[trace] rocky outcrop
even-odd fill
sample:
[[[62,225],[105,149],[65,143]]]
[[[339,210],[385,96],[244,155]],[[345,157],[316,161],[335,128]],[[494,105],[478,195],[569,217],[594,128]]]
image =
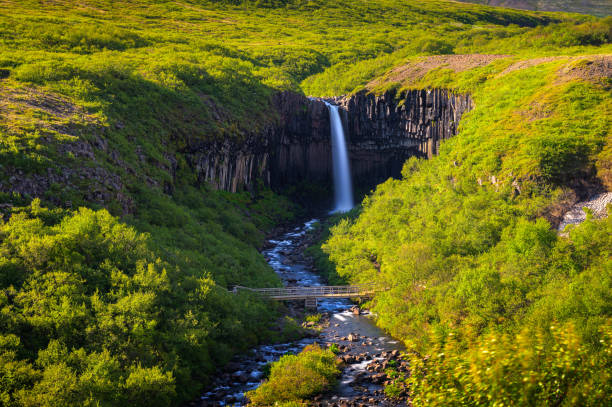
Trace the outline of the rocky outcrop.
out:
[[[321,101],[313,100],[292,92],[284,92],[273,96],[272,109],[278,116],[274,124],[270,125],[261,133],[251,133],[242,141],[228,140],[202,142],[190,145],[184,152],[198,175],[199,180],[208,182],[216,188],[233,192],[245,188],[249,188],[260,181],[267,185],[278,188],[308,179],[314,182],[324,182],[330,178],[331,164],[331,147],[329,137],[329,118],[326,106]]]
[[[278,189],[305,181],[327,185],[331,184],[332,170],[329,114],[323,100],[312,99],[290,92],[282,92],[273,97],[271,110],[277,113],[277,119],[262,132],[252,133],[240,141],[228,140],[194,143],[183,152],[201,180],[208,182],[216,188],[233,192],[251,187],[260,181],[269,186]],[[407,91],[398,95],[392,91],[379,96],[363,92],[347,97],[333,100],[339,105],[345,128],[354,182],[359,186],[370,187],[390,177],[399,177],[404,160],[412,156],[430,157],[438,152],[440,142],[456,134],[459,122],[463,114],[472,107],[470,95],[458,95],[444,89]]]
[[[274,136],[272,138],[270,156],[271,187],[280,187],[297,183],[303,180],[308,180],[314,182],[327,182],[331,177],[332,168],[329,112],[323,101],[311,99],[289,92],[278,94],[273,103],[279,112],[279,123]]]
[[[122,130],[124,126],[119,120],[113,127],[106,126],[74,104],[56,95],[47,95],[36,90],[24,90],[19,93],[5,94],[1,107],[10,112],[41,111],[55,120],[24,120],[22,127],[35,126],[43,134],[62,134],[62,141],[50,136],[39,139],[42,146],[53,145],[54,159],[45,172],[36,170],[36,163],[26,164],[20,169],[10,162],[0,163],[0,192],[7,196],[15,193],[25,197],[43,197],[47,194],[55,204],[66,207],[77,206],[89,201],[107,207],[111,202],[116,212],[131,213],[136,208],[125,176],[138,178],[138,182],[171,194],[179,174],[192,171],[200,183],[208,183],[217,189],[235,192],[244,189],[251,189],[260,183],[278,190],[290,186],[301,185],[308,195],[319,194],[313,201],[334,195],[323,189],[332,185],[332,162],[329,112],[323,100],[311,99],[293,92],[279,92],[272,97],[268,106],[261,106],[269,115],[267,127],[250,130],[242,128],[239,135],[207,141],[197,137],[181,139],[177,146],[172,139],[164,140],[164,155],[149,157],[144,147],[136,142],[129,148],[109,142],[111,133]],[[441,90],[404,92],[400,96],[391,91],[379,96],[363,93],[337,99],[346,132],[353,177],[356,186],[369,188],[390,177],[399,177],[403,162],[412,155],[431,156],[437,152],[440,141],[455,134],[460,117],[471,105],[470,97]],[[159,174],[168,174],[160,178],[146,169],[156,165]],[[62,185],[62,193],[48,192]],[[33,113],[22,117],[39,117]],[[307,195],[300,190],[297,195]]]
[[[564,215],[558,227],[558,232],[563,232],[568,225],[576,225],[581,223],[586,220],[587,214],[584,209],[585,208],[591,211],[592,214],[595,219],[600,219],[606,217],[608,213],[607,208],[608,205],[612,204],[612,192],[608,192],[606,193],[599,193],[584,201],[579,202],[570,207],[570,208]]]
[[[216,189],[234,192],[245,187],[251,187],[257,180],[261,180],[266,184],[270,184],[269,157],[268,147],[270,142],[264,135],[252,135],[240,143],[227,139],[223,141],[193,144],[184,152],[188,160],[196,172],[200,182],[207,182]]]
[[[411,90],[398,94],[393,90],[380,95],[369,94],[362,92],[348,98],[344,98],[337,101],[343,108],[343,115],[350,153],[353,177],[363,184],[373,184],[391,177],[399,177],[403,163],[411,156],[418,156],[430,158],[438,152],[440,143],[456,134],[461,116],[472,107],[472,100],[468,94],[456,94],[443,89]]]

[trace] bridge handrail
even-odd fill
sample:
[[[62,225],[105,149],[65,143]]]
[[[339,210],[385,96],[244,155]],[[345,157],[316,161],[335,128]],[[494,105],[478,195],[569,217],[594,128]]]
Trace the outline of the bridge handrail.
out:
[[[319,286],[299,287],[295,286],[289,287],[267,288],[253,288],[241,286],[234,286],[233,291],[235,294],[240,290],[245,290],[268,296],[269,297],[280,297],[324,295],[348,295],[353,294],[357,296],[371,294],[385,289],[377,288],[375,284],[371,283],[366,284],[337,286]]]

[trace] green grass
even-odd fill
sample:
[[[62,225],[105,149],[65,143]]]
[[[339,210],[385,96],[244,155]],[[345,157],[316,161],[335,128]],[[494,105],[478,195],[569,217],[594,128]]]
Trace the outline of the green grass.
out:
[[[227,138],[240,139],[275,122],[277,116],[268,103],[272,93],[287,89],[317,96],[335,96],[359,89],[372,79],[415,56],[445,53],[505,53],[527,57],[547,55],[609,52],[609,21],[574,15],[525,12],[433,0],[427,2],[384,0],[369,3],[321,0],[305,2],[297,1],[257,5],[249,1],[235,5],[223,2],[142,0],[116,3],[105,0],[88,0],[78,4],[64,0],[50,3],[5,0],[0,3],[0,66],[9,77],[2,80],[2,95],[8,104],[8,113],[0,121],[0,153],[9,172],[45,173],[50,169],[60,175],[65,167],[100,166],[125,180],[124,195],[134,181],[133,173],[144,175],[159,183],[172,182],[167,169],[183,150],[206,140]],[[84,159],[73,152],[82,142],[94,143],[100,134],[113,148],[96,151],[95,160]],[[76,205],[92,201],[79,198],[85,188],[72,178],[65,199]],[[179,158],[179,169],[190,170],[185,162]]]
[[[268,101],[272,93],[287,89],[315,96],[334,96],[358,90],[371,80],[416,56],[446,53],[502,53],[528,57],[563,54],[568,55],[610,52],[609,21],[578,15],[527,12],[432,0],[426,2],[387,0],[366,3],[347,1],[296,1],[255,5],[251,1],[233,5],[227,2],[142,0],[118,3],[102,0],[48,2],[3,0],[0,4],[0,67],[5,73],[1,91],[7,110],[0,120],[0,152],[6,175],[11,172],[64,174],[64,168],[101,167],[123,179],[122,193],[129,196],[132,183],[141,183],[131,174],[138,173],[160,184],[173,182],[168,170],[173,158],[178,160],[179,170],[192,171],[180,156],[185,149],[207,140],[238,139],[260,131],[278,119]],[[77,205],[90,203],[86,188],[73,175],[61,199]],[[76,151],[82,143],[94,144],[101,135],[111,146],[95,152],[95,159],[80,157]],[[125,211],[125,203],[111,202],[112,197],[105,197],[104,206],[116,206],[115,214]]]

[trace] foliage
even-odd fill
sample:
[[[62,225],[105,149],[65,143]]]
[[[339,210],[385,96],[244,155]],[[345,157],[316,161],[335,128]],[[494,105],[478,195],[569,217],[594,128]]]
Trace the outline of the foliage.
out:
[[[284,317],[280,322],[280,333],[272,339],[276,342],[288,342],[295,341],[299,339],[304,337],[304,329],[295,319],[288,316],[284,316]]]
[[[553,236],[539,216],[562,195],[564,187],[596,177],[609,184],[609,96],[605,84],[556,78],[555,71],[572,63],[570,57],[501,75],[510,64],[536,57],[609,53],[611,20],[578,15],[534,13],[435,0],[314,1],[288,0],[227,1],[93,0],[74,1],[2,0],[0,6],[0,202],[5,221],[0,222],[0,398],[2,405],[168,405],[188,400],[233,353],[272,336],[268,329],[276,314],[270,305],[246,294],[233,297],[225,289],[232,285],[273,286],[280,282],[255,249],[262,244],[264,231],[295,216],[295,206],[260,186],[232,195],[206,187],[185,152],[206,151],[213,140],[240,139],[261,133],[278,119],[270,104],[271,94],[288,89],[308,94],[334,96],[354,91],[397,66],[433,54],[488,53],[512,54],[500,62],[458,73],[448,69],[433,70],[417,83],[395,83],[388,86],[448,87],[473,93],[477,108],[462,121],[462,134],[444,145],[440,157],[428,163],[409,161],[404,170],[405,180],[385,183],[366,202],[358,219],[339,219],[325,252],[313,253],[333,278],[336,274],[329,259],[336,261],[341,279],[382,281],[395,287],[375,300],[381,324],[403,338],[412,337],[424,347],[453,330],[467,340],[494,330],[514,332],[524,325],[547,326],[551,320],[572,321],[587,347],[597,343],[598,328],[609,313],[606,223],[590,221],[570,233],[570,240]],[[327,351],[312,350],[278,365],[278,374],[253,397],[286,397],[289,405],[332,382],[335,366]],[[293,364],[308,378],[298,393],[281,374]],[[286,320],[280,336],[292,337],[300,334],[296,321]],[[33,197],[21,192],[33,179],[42,185]],[[491,175],[501,182],[488,185]]]
[[[402,386],[396,383],[397,382],[393,382],[385,386],[384,391],[385,395],[391,399],[399,397],[403,390]]]
[[[584,194],[584,186],[606,182],[606,154],[611,141],[609,85],[594,78],[562,76],[577,66],[576,60],[561,58],[507,73],[508,62],[501,61],[490,66],[446,75],[434,71],[408,87],[445,86],[472,93],[475,108],[462,118],[459,134],[442,144],[439,155],[429,160],[410,159],[404,165],[401,180],[388,180],[363,200],[361,214],[355,219],[344,219],[331,228],[331,236],[323,246],[341,277],[352,283],[374,282],[391,289],[377,295],[371,303],[379,324],[412,348],[430,356],[421,373],[412,381],[414,399],[422,405],[494,405],[509,404],[548,405],[557,403],[596,405],[611,392],[602,371],[609,370],[600,340],[607,341],[601,332],[612,315],[610,248],[612,244],[612,218],[598,220],[591,218],[561,236],[556,232],[558,208],[567,208],[566,198],[571,189]],[[475,359],[490,338],[499,341],[498,358],[480,366]],[[522,379],[532,374],[544,383],[559,383],[558,389],[520,384]],[[521,353],[533,348],[533,362],[521,362]],[[568,352],[573,364],[565,370],[562,358]],[[478,377],[477,368],[499,377]],[[565,337],[549,326],[564,326]],[[506,381],[504,368],[514,375]],[[450,350],[444,348],[446,342],[455,347]],[[563,345],[569,341],[575,349]]]
[[[539,299],[549,295],[541,289],[554,282],[568,284],[593,266],[604,277],[607,239],[597,240],[594,235],[589,257],[578,264],[574,259],[587,247],[574,240],[559,239],[542,216],[563,197],[566,186],[589,180],[596,183],[593,161],[609,138],[609,116],[601,113],[609,107],[603,88],[587,83],[558,83],[546,73],[557,69],[559,64],[547,67],[532,68],[484,82],[473,92],[476,108],[464,118],[460,134],[443,144],[439,156],[427,161],[412,158],[404,165],[402,181],[389,180],[363,201],[363,212],[355,221],[343,220],[332,228],[332,236],[324,246],[340,275],[352,282],[377,281],[394,288],[376,297],[375,305],[383,326],[402,338],[413,338],[417,343],[426,344],[428,336],[459,328],[465,336],[479,335],[485,329],[499,325],[509,329],[523,320]],[[590,222],[571,232],[576,235],[606,230],[607,222]],[[542,105],[551,113],[528,121],[520,121],[517,117],[533,117],[526,105],[539,111]]]
[[[226,362],[233,352],[244,349],[269,336],[267,330],[274,321],[274,312],[258,299],[230,294],[215,281],[229,283],[237,279],[248,284],[278,284],[278,279],[250,245],[223,231],[221,225],[211,220],[200,225],[193,217],[202,222],[204,211],[186,212],[182,234],[172,227],[171,219],[160,225],[141,220],[135,221],[143,230],[147,224],[150,234],[140,232],[117,219],[104,210],[96,211],[84,208],[74,211],[45,209],[35,199],[31,206],[17,212],[5,223],[0,223],[0,326],[2,333],[0,344],[3,374],[0,382],[3,405],[34,406],[130,405],[165,406],[191,395],[216,367]],[[233,275],[229,264],[223,264],[218,250],[224,251],[241,271]],[[207,235],[197,228],[217,228],[213,240],[199,242],[190,239],[203,239]],[[174,206],[173,213],[181,215],[181,206]],[[199,255],[192,254],[196,247],[201,251]]]
[[[590,352],[571,323],[550,327],[552,338],[548,338],[542,331],[520,333],[516,335],[492,334],[487,335],[467,350],[453,338],[443,344],[437,344],[432,350],[431,356],[427,361],[415,354],[411,359],[412,374],[409,380],[411,386],[412,400],[415,406],[481,406],[485,405],[576,406],[604,406],[612,393],[611,382],[612,352],[610,322],[601,327],[601,342],[595,352]]]
[[[318,323],[321,319],[322,315],[319,313],[315,313],[317,314],[311,314],[306,316],[305,319],[306,322],[311,322]]]
[[[322,249],[322,244],[329,239],[332,226],[333,226],[345,219],[355,219],[359,211],[359,206],[347,213],[340,213],[332,214],[325,218],[313,224],[312,230],[308,232],[314,243],[305,249],[305,254],[312,258],[316,271],[322,275],[327,283],[331,285],[342,285],[347,282],[337,273],[335,264],[329,259],[329,255]]]
[[[257,405],[286,405],[282,403],[299,403],[330,388],[334,383],[340,372],[335,354],[330,350],[323,350],[316,344],[305,347],[299,355],[284,355],[276,362],[272,364],[269,380],[260,385],[257,389],[246,393],[251,403]]]
[[[329,349],[332,353],[336,354],[340,353],[340,350],[337,344],[335,343],[331,343],[333,344],[329,345]]]

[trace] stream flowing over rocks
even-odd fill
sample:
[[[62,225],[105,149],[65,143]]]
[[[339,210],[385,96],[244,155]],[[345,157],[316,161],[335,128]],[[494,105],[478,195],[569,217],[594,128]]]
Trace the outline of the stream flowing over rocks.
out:
[[[338,356],[344,363],[344,367],[335,389],[310,401],[312,406],[401,406],[407,404],[403,401],[394,401],[386,399],[384,393],[384,385],[388,379],[384,371],[389,366],[394,365],[399,372],[408,372],[407,362],[399,360],[399,354],[403,347],[401,343],[387,335],[375,325],[371,314],[356,307],[347,299],[319,299],[317,312],[322,314],[322,320],[325,326],[319,335],[314,334],[309,337],[293,342],[259,346],[253,349],[246,355],[240,355],[230,362],[218,375],[211,390],[202,395],[199,401],[190,403],[190,405],[202,407],[215,406],[245,406],[248,402],[243,395],[247,391],[257,388],[263,379],[265,366],[286,354],[300,352],[305,346],[316,342],[322,346],[328,346],[333,343],[337,344],[340,350]],[[320,276],[313,271],[307,260],[301,255],[306,245],[307,233],[318,220],[313,219],[278,237],[268,241],[268,248],[262,252],[266,259],[287,286],[310,286],[325,285]]]
[[[600,219],[607,216],[607,205],[612,203],[612,192],[606,192],[597,194],[589,198],[588,200],[579,202],[572,206],[569,211],[567,211],[558,227],[558,232],[563,232],[568,225],[577,225],[586,220],[586,214],[583,208],[588,208],[596,219]]]

